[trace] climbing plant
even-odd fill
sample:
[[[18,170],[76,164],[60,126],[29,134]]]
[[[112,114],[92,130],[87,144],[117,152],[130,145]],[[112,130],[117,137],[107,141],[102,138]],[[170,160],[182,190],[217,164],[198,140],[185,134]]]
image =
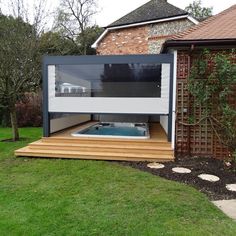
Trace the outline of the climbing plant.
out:
[[[236,54],[234,50],[229,53],[225,52],[217,53],[212,53],[205,49],[198,57],[194,59],[189,78],[189,91],[193,99],[193,103],[195,107],[201,107],[201,117],[194,117],[191,119],[192,125],[196,125],[207,119],[219,141],[229,149],[232,159],[236,162]]]

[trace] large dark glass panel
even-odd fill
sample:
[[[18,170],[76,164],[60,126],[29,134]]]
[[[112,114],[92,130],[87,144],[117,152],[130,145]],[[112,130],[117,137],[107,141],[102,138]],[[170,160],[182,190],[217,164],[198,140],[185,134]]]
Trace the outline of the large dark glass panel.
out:
[[[56,65],[56,96],[59,97],[161,97],[161,64],[101,64],[97,65]]]

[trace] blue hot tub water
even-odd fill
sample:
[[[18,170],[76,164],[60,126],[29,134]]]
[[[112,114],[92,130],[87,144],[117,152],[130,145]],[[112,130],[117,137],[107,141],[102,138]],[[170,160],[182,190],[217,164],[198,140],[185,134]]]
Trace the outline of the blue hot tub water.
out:
[[[105,136],[113,137],[117,136],[122,137],[133,137],[148,138],[148,129],[147,124],[139,124],[141,123],[136,124],[128,123],[120,124],[122,123],[97,123],[99,124],[92,125],[92,126],[72,134],[74,136],[101,136],[107,137]]]
[[[108,127],[104,126],[106,127],[92,127],[80,133],[84,134],[99,135],[107,135],[124,136],[143,136],[145,135],[143,130],[138,130],[137,128],[133,127]]]

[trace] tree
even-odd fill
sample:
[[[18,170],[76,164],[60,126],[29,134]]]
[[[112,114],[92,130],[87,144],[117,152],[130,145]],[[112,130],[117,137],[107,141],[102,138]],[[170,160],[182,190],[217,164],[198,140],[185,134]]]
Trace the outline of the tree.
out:
[[[2,15],[0,18],[0,62],[1,60],[0,69],[0,97],[1,105],[5,107],[10,114],[11,125],[13,132],[13,141],[19,140],[19,136],[15,104],[26,91],[32,91],[38,87],[40,79],[40,67],[38,51],[36,50],[37,46],[37,39],[34,27],[27,23],[26,23],[20,18],[7,17]]]
[[[201,0],[195,0],[197,1],[192,1],[194,2],[190,4],[184,9],[188,12],[194,17],[200,21],[202,21],[211,16],[212,16],[213,11],[213,7],[207,8],[209,7],[202,7],[202,3]]]
[[[41,56],[38,49],[39,41],[39,37],[43,30],[46,23],[46,4],[47,0],[38,0],[34,5],[34,10],[29,11],[29,9],[25,0],[11,0],[7,2],[10,4],[8,9],[10,16],[0,15],[0,62],[1,60],[0,69],[0,102],[2,107],[9,112],[13,134],[13,140],[15,141],[19,139],[18,124],[16,114],[16,104],[26,92],[35,91],[39,87],[41,80],[40,69],[41,71]]]
[[[208,120],[211,127],[220,142],[227,147],[236,161],[236,108],[235,104],[236,98],[236,65],[234,59],[236,58],[236,54],[233,50],[228,56],[226,53],[219,53],[215,55],[212,54],[208,51],[204,51],[196,60],[193,64],[189,78],[189,90],[193,98],[195,107],[200,107],[201,111],[202,117],[198,117],[198,122],[196,122],[197,117],[193,117],[193,121],[197,123],[191,125],[198,125],[203,121]]]
[[[42,34],[48,22],[48,17],[53,13],[48,8],[48,0],[31,0],[30,3],[31,3],[29,6],[29,1],[27,0],[5,0],[8,4],[8,14],[14,17],[15,18],[20,18],[25,22],[32,25],[34,27],[35,31],[38,35]]]
[[[76,44],[74,43],[66,37],[65,37],[58,32],[54,32],[50,31],[42,34],[40,38],[39,46],[41,54],[60,55],[76,55],[80,54],[83,49],[79,46],[83,44],[82,40],[86,40],[86,54],[91,55],[96,54],[95,50],[91,48],[91,46],[95,40],[99,37],[103,30],[99,27],[95,25],[96,26],[88,27],[85,30],[84,37],[83,37],[79,34],[77,38],[75,40]]]
[[[83,51],[88,55],[91,55],[96,54],[96,50],[92,48],[91,47],[91,46],[96,40],[103,32],[103,29],[96,25],[94,25],[90,27],[86,27],[83,34],[80,33],[76,39],[76,43],[77,42],[79,46],[79,50],[80,52]],[[84,48],[85,47],[87,48]]]
[[[97,13],[96,8],[97,8],[95,0],[61,0],[60,7],[57,11],[55,29],[61,33],[65,37],[71,41],[78,49],[80,53],[78,54],[86,55],[88,52],[88,47],[89,43],[87,39],[88,39],[88,33],[90,33],[93,28],[89,28],[91,24],[92,17]]]
[[[55,32],[49,31],[50,32],[43,33],[40,38],[39,43],[39,48],[40,52],[43,56],[45,54],[48,55],[75,55],[79,53],[77,46],[68,39],[62,36],[59,32]]]

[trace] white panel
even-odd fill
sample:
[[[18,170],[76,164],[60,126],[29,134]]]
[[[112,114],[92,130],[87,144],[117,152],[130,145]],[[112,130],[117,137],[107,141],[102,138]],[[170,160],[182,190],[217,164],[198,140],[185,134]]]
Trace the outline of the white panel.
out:
[[[160,123],[161,125],[164,129],[167,135],[168,133],[168,116],[160,116]]]
[[[49,94],[49,112],[63,112],[92,113],[107,113],[130,114],[169,114],[169,92],[170,70],[170,64],[162,64],[162,89],[161,98],[119,98],[85,97],[55,97],[55,66],[48,66]]]
[[[162,64],[162,77],[161,94],[161,98],[167,98],[169,102],[169,92],[170,76],[170,64]]]
[[[176,122],[176,98],[177,82],[177,52],[176,50],[173,52],[174,56],[174,60],[173,77],[173,106],[172,113],[173,111],[172,116],[172,146],[173,150],[175,147],[175,138]]]
[[[70,127],[84,122],[92,120],[90,115],[68,115],[70,116],[61,117],[63,118],[58,118],[50,120],[50,133],[53,133],[64,129]]]
[[[100,97],[92,98],[88,98],[58,97],[49,101],[49,112],[72,112],[95,113],[105,113],[132,114],[130,113],[139,114],[169,114],[168,108],[169,109],[168,99],[154,98],[98,98]]]
[[[48,97],[49,101],[53,101],[51,100],[55,99],[55,81],[56,77],[55,66],[53,65],[49,65],[48,68]],[[50,109],[49,110],[50,112]]]

